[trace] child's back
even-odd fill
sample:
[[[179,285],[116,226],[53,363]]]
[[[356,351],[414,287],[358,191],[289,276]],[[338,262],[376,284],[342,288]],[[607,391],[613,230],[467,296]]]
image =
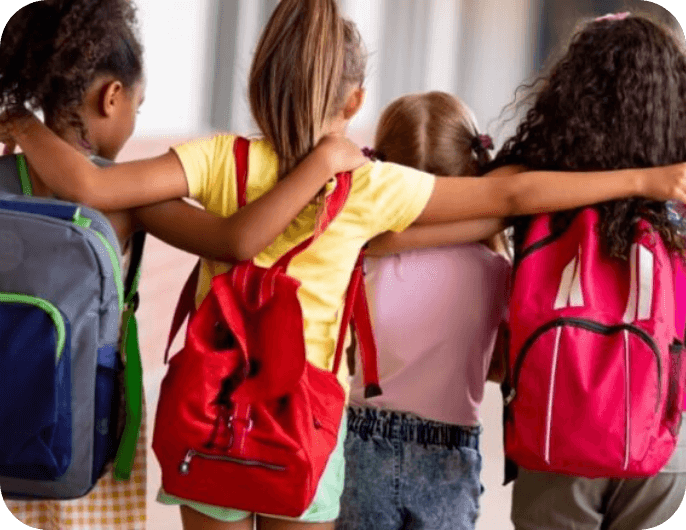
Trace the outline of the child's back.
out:
[[[379,374],[383,395],[365,400],[361,369],[356,369],[351,386],[351,404],[376,407],[407,412],[432,420],[461,426],[479,426],[478,408],[483,398],[485,384],[498,328],[505,316],[510,263],[484,245],[478,243],[441,248],[414,250],[391,256],[365,259],[368,297],[379,354]]]
[[[499,327],[505,317],[510,270],[510,262],[482,243],[425,248],[382,257],[365,258],[367,292],[379,357],[380,395],[366,399],[361,367],[355,365],[352,379],[349,433],[346,442],[346,485],[339,529],[378,528],[399,528],[411,518],[428,528],[474,528],[480,494],[479,411]],[[387,108],[380,120],[376,140],[377,156],[441,174],[477,174],[480,164],[488,158],[486,138],[478,136],[470,111],[455,97],[438,92],[402,97]]]
[[[543,471],[522,461],[514,486],[512,518],[517,529],[608,528],[645,528],[659,525],[674,513],[686,490],[686,444],[680,439],[671,461],[652,477],[620,480],[623,472],[596,471],[600,465],[574,461],[584,444],[600,459],[614,456],[616,449],[635,448],[650,435],[655,437],[637,460],[645,462],[666,456],[651,429],[654,424],[664,430],[664,409],[660,403],[655,413],[644,401],[632,408],[632,400],[654,399],[654,391],[643,392],[635,381],[650,381],[650,374],[641,364],[640,349],[629,343],[623,348],[587,338],[569,340],[558,330],[550,360],[542,363],[547,373],[558,374],[542,382],[535,372],[521,389],[549,388],[543,407],[535,397],[522,409],[518,432],[530,440],[538,437],[551,469],[555,462],[555,443],[575,457],[562,457],[558,461],[570,466],[568,476],[558,469]],[[681,94],[686,90],[686,59],[681,45],[666,30],[642,17],[621,14],[593,21],[576,34],[564,56],[547,75],[515,136],[507,142],[497,159],[503,163],[521,163],[529,167],[562,168],[616,168],[638,163],[647,167],[686,160],[685,124]],[[651,306],[645,302],[659,297],[658,274],[683,260],[684,240],[670,220],[665,203],[634,198],[601,203],[592,211],[568,211],[553,215],[547,226],[560,243],[555,259],[577,252],[576,242],[565,248],[563,240],[583,218],[597,214],[599,221],[590,238],[581,233],[585,242],[599,241],[600,251],[580,251],[584,263],[565,281],[552,283],[560,289],[552,294],[560,321],[564,310],[583,312],[597,289],[594,279],[602,286],[602,263],[621,271],[622,284],[607,297],[607,307],[628,305],[624,318],[619,312],[618,324],[629,327],[632,323],[649,324],[656,318],[655,331],[675,316],[661,313],[671,302]],[[564,422],[580,423],[564,411],[572,395],[583,394],[573,405],[575,411],[589,403],[585,417],[601,417],[612,409],[621,421],[621,428],[597,422],[595,438],[575,439],[594,430],[590,420],[581,433],[571,428],[555,439],[555,417],[559,428]],[[542,219],[523,218],[515,221],[515,248],[521,272],[527,263],[523,247],[541,236]],[[513,315],[511,366],[525,349],[514,342],[516,332],[520,345],[526,339],[527,354],[535,349],[523,323],[519,329],[514,318],[538,315],[536,306],[527,312],[519,306],[523,315]],[[669,251],[671,257],[653,265],[648,247],[637,248],[642,236],[641,218],[650,225],[650,238],[663,238],[658,246]],[[664,299],[681,303],[684,278],[679,270],[673,292],[664,292]],[[535,274],[522,273],[513,290],[513,312],[517,286],[538,285]],[[554,310],[538,292],[524,295],[547,312]],[[545,437],[539,437],[523,423],[530,421],[545,426]],[[623,376],[611,391],[602,392],[603,386],[617,373]],[[650,411],[647,418],[634,421],[630,414],[642,407]],[[663,337],[680,344],[683,338],[683,317],[674,337]],[[593,362],[584,363],[583,354],[606,363],[599,371]],[[630,361],[613,372],[613,356]],[[530,355],[525,363],[517,362],[521,374],[532,366]],[[515,413],[507,419],[506,430],[517,424]],[[597,313],[605,318],[615,318],[604,306]],[[596,410],[593,397],[594,392],[603,397]],[[564,356],[567,346],[579,355]],[[620,406],[608,405],[625,395]],[[581,348],[593,343],[595,352]],[[516,406],[514,393],[506,400]],[[633,431],[643,421],[647,428]],[[554,400],[566,391],[567,399]],[[632,455],[627,451],[625,469]],[[627,296],[637,288],[638,296]],[[519,374],[511,373],[511,383]]]

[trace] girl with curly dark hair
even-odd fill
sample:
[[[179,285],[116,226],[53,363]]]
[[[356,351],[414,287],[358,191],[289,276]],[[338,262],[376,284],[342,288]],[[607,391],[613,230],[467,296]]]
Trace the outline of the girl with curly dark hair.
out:
[[[98,0],[64,1],[53,0],[32,3],[18,11],[7,24],[0,42],[0,106],[10,112],[28,105],[43,112],[46,125],[86,156],[113,160],[133,132],[138,108],[143,101],[144,85],[142,48],[135,30],[136,18],[133,6],[125,0]],[[14,516],[27,525],[45,530],[82,529],[86,528],[124,530],[146,527],[146,439],[145,414],[143,405],[143,419],[134,457],[132,473],[128,480],[116,480],[112,467],[107,470],[89,494],[80,499],[69,501],[5,501]],[[110,212],[108,216],[125,251],[135,227],[130,212]],[[50,196],[54,193],[44,185],[35,171],[30,171],[34,196]],[[124,266],[130,254],[127,250],[124,254]]]
[[[543,79],[524,120],[496,157],[495,165],[521,164],[531,168],[579,171],[655,166],[686,161],[686,56],[681,45],[669,31],[645,18],[625,13],[601,18],[587,24],[574,37],[566,53]],[[649,479],[616,480],[581,478],[520,469],[514,486],[512,518],[517,530],[582,528],[587,529],[639,529],[659,525],[675,512],[686,492],[686,442],[682,432],[681,442],[672,460],[662,472]],[[669,219],[666,202],[632,198],[597,204],[601,220],[601,242],[607,255],[624,260],[628,258],[635,226],[640,218],[648,220],[674,254],[677,264],[686,244]],[[531,218],[526,217],[515,220],[515,255],[519,256]],[[577,210],[570,210],[553,215],[553,234],[566,230]]]
[[[17,142],[46,184],[62,196],[106,210],[128,208],[189,196],[217,215],[216,222],[196,216],[164,217],[168,205],[152,206],[145,226],[151,230],[155,219],[171,240],[182,230],[196,235],[184,248],[204,256],[196,298],[197,306],[206,298],[213,277],[229,270],[226,248],[237,241],[244,247],[239,259],[256,258],[261,265],[271,265],[315,231],[318,205],[303,206],[327,186],[334,173],[355,168],[351,188],[343,211],[329,229],[290,266],[288,273],[301,282],[297,296],[303,309],[307,360],[323,370],[332,368],[344,295],[360,249],[371,238],[390,230],[400,232],[412,224],[425,225],[491,216],[506,216],[573,207],[603,200],[640,195],[662,200],[686,198],[685,164],[653,169],[611,171],[581,175],[523,171],[522,166],[497,169],[492,178],[444,178],[396,164],[359,162],[351,155],[322,159],[333,151],[340,155],[345,145],[327,149],[327,137],[344,138],[350,121],[364,103],[365,54],[355,25],[341,17],[336,0],[281,0],[269,19],[258,44],[249,77],[249,98],[253,116],[263,136],[250,142],[249,205],[238,210],[234,153],[237,135],[225,134],[185,143],[156,158],[99,169],[48,130],[34,115],[23,116],[0,123],[0,132]],[[185,529],[252,529],[256,521],[258,528],[332,528],[338,513],[343,474],[342,440],[347,425],[342,422],[337,445],[311,506],[296,520],[279,520],[278,514],[254,514],[235,498],[223,498],[220,506],[191,500],[183,491],[160,491],[159,501],[180,506]],[[228,228],[225,224],[260,207],[265,214],[252,233]],[[292,190],[290,197],[265,210],[268,197],[279,188]],[[294,181],[301,184],[285,188],[298,170],[305,175]],[[271,232],[285,217],[289,221]],[[159,448],[169,441],[161,438]]]

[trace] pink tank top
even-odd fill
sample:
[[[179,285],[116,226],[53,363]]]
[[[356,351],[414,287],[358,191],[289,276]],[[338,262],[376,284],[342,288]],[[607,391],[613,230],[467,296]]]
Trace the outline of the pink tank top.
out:
[[[474,426],[479,425],[479,411],[498,327],[506,314],[509,279],[511,268],[507,260],[479,243],[409,252],[382,258],[367,258],[365,265],[368,297],[379,355],[379,374],[383,395],[365,400],[358,354],[356,361],[356,373],[352,376],[350,401],[353,405],[378,407],[411,413],[427,419],[455,425]]]

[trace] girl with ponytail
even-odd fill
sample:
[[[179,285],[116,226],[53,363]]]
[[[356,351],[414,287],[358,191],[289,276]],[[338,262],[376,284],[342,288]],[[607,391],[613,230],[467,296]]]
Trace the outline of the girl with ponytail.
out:
[[[207,212],[178,215],[173,201],[138,210],[137,215],[149,230],[178,246],[203,256],[196,306],[207,295],[212,277],[231,269],[217,260],[253,258],[259,266],[268,267],[314,232],[318,207],[315,198],[336,173],[354,169],[350,192],[342,211],[320,237],[291,263],[287,273],[301,282],[298,295],[303,312],[307,358],[321,369],[331,369],[345,293],[360,249],[367,241],[388,230],[400,232],[413,224],[426,225],[485,217],[500,217],[566,208],[636,194],[660,200],[673,199],[686,200],[686,173],[682,165],[653,169],[580,174],[524,173],[520,167],[505,167],[492,174],[511,178],[435,178],[432,174],[392,163],[364,161],[345,139],[346,128],[364,101],[365,54],[356,27],[341,17],[335,0],[281,0],[270,18],[257,48],[249,78],[250,108],[263,136],[250,142],[247,194],[250,204],[238,211],[233,149],[236,135],[223,134],[179,145],[160,157],[99,169],[48,130],[35,116],[13,114],[5,123],[4,137],[18,143],[47,186],[65,197],[106,210],[135,207],[188,196],[197,199]],[[180,505],[185,529],[252,529],[256,522],[259,529],[331,529],[338,515],[344,468],[343,445],[347,424],[341,424],[338,446],[331,455],[313,503],[298,520],[284,520],[269,514],[257,515],[172,497],[161,491],[160,501]],[[181,232],[196,236],[179,242]],[[240,250],[232,255],[227,248]]]

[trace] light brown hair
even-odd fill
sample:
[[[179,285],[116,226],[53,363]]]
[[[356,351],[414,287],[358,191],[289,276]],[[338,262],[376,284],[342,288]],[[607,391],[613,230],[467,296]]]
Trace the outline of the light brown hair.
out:
[[[491,161],[486,149],[474,149],[474,142],[478,135],[477,127],[471,111],[459,98],[443,92],[429,92],[420,94],[411,94],[399,98],[386,107],[379,120],[375,140],[375,149],[384,156],[386,160],[408,166],[438,175],[458,175],[471,176],[480,174],[480,167]]]
[[[399,98],[386,107],[379,120],[375,140],[375,149],[379,157],[387,161],[400,164],[438,175],[479,176],[491,159],[487,149],[480,140],[476,122],[472,112],[459,98],[448,93],[435,91],[426,93],[407,95]],[[505,238],[501,234],[489,240],[489,247],[496,251],[509,255]]]
[[[341,17],[335,0],[281,0],[271,17],[259,41],[249,76],[249,99],[252,114],[265,138],[273,145],[279,160],[279,175],[283,176],[310,152],[323,135],[326,121],[340,109],[352,84],[362,85],[366,63],[366,57],[359,33],[353,24]]]

